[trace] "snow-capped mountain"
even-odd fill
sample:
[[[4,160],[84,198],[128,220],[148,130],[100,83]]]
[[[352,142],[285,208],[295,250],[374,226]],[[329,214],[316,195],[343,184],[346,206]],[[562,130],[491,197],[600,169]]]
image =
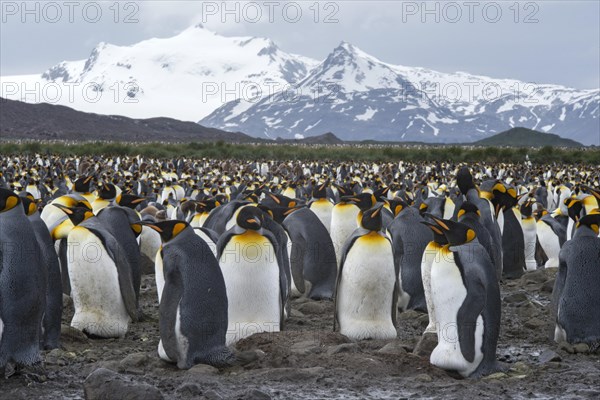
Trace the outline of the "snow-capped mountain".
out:
[[[293,88],[266,98],[253,104],[239,99],[224,105],[202,120],[200,124],[231,130],[239,130],[255,136],[292,138],[297,135],[310,136],[330,131],[346,140],[370,139],[400,141],[467,142],[483,138],[516,126],[554,132],[587,144],[600,144],[600,120],[599,116],[600,90],[577,90],[555,85],[540,85],[505,79],[495,79],[463,73],[447,74],[425,69],[393,65],[381,61],[348,43],[342,42],[328,57]]]
[[[45,102],[64,105],[80,110],[105,114],[118,114],[138,118],[165,116],[194,122],[207,115],[223,104],[240,97],[247,99],[278,91],[303,78],[318,62],[309,58],[283,52],[270,39],[251,37],[224,37],[208,30],[200,24],[189,28],[174,37],[146,40],[130,46],[118,46],[102,42],[94,48],[87,60],[61,62],[40,75],[12,76],[1,77],[2,87],[1,97],[29,102]]]
[[[460,72],[450,74],[419,68],[394,65],[382,61],[344,41],[321,62],[282,51],[269,38],[225,37],[197,25],[169,38],[154,38],[128,46],[99,43],[86,60],[61,62],[40,75],[0,76],[0,97],[34,103],[42,102],[65,105],[81,111],[123,115],[134,118],[169,117],[189,121],[199,121],[203,125],[268,138],[310,136],[331,132],[346,140],[372,139],[398,141],[463,142],[477,140],[517,126],[555,133],[588,144],[600,145],[600,89],[578,90],[556,85],[542,85],[507,79],[497,79]]]

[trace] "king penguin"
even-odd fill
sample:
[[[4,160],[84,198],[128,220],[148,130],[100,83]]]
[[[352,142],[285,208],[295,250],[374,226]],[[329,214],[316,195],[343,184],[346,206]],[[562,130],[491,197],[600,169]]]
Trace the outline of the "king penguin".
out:
[[[160,254],[164,277],[164,286],[161,291],[161,298],[159,309],[160,340],[158,350],[159,356],[166,361],[175,362],[180,369],[188,369],[199,363],[207,364],[217,367],[231,366],[236,360],[234,355],[225,345],[228,322],[228,302],[225,282],[219,264],[208,245],[198,236],[187,222],[174,220],[147,224],[159,233],[163,243]]]
[[[539,210],[538,213],[539,218],[536,224],[536,234],[541,247],[548,258],[545,264],[545,268],[558,268],[560,250],[566,239],[566,227],[554,217],[561,211],[557,208],[556,213],[551,214],[544,210]]]
[[[448,243],[439,250],[440,257],[433,261],[431,268],[431,292],[437,324],[438,344],[431,354],[430,359],[432,364],[444,369],[456,371],[464,377],[478,377],[499,371],[500,367],[496,359],[496,351],[501,317],[500,291],[495,269],[487,252],[476,239],[476,233],[466,225],[456,222],[434,218],[436,225],[444,234]]]
[[[236,225],[221,236],[217,244],[218,259],[226,285],[228,302],[228,316],[227,345],[232,344],[255,333],[280,331],[283,323],[287,289],[286,277],[283,265],[279,265],[276,249],[278,245],[273,234],[262,227],[261,210],[253,206],[247,206],[240,209],[236,219]]]
[[[353,340],[374,339],[391,339],[396,338],[396,319],[399,288],[398,278],[399,272],[394,260],[391,240],[382,231],[382,219],[381,210],[384,204],[379,204],[364,212],[361,221],[361,226],[355,230],[346,243],[342,255],[336,288],[335,301],[334,329]]]
[[[432,239],[432,232],[420,223],[423,219],[416,207],[409,207],[403,200],[394,201],[394,208],[395,218],[387,229],[392,239],[394,256],[394,261],[399,272],[400,298],[398,306],[403,311],[409,309],[427,312],[427,307],[423,287],[421,265],[423,252]]]
[[[0,372],[3,372],[8,363],[15,363],[22,366],[27,366],[39,363],[41,359],[39,350],[40,344],[40,329],[45,306],[47,279],[46,265],[42,262],[40,249],[33,229],[25,214],[19,197],[8,189],[0,188]]]
[[[600,232],[600,210],[596,209],[579,220],[572,240],[566,242],[560,252],[559,268],[553,292],[553,309],[556,325],[554,339],[558,342],[565,341],[572,344],[584,343],[588,345],[592,353],[600,347],[600,291],[600,270],[599,266],[600,254],[600,240],[598,236]]]
[[[532,271],[537,269],[537,262],[535,258],[537,237],[537,227],[535,219],[533,216],[533,209],[534,199],[530,198],[523,203],[520,208],[521,214],[521,224],[523,232],[525,245],[524,249],[525,253],[525,262],[527,271]]]
[[[26,198],[21,199],[26,214],[32,226],[41,251],[41,261],[46,265],[47,269],[46,306],[42,323],[43,331],[42,345],[44,349],[52,349],[60,347],[60,343],[62,308],[62,286],[60,265],[49,230],[45,224],[41,219],[35,202],[30,198]]]
[[[427,226],[433,233],[433,240],[429,242],[427,246],[423,252],[421,268],[422,279],[428,315],[428,324],[422,335],[420,340],[415,349],[417,353],[425,351],[425,354],[429,356],[437,344],[437,323],[434,303],[431,292],[431,273],[433,263],[440,260],[441,252],[442,248],[449,243],[441,229],[434,223],[423,219],[421,223]]]
[[[66,235],[69,251],[68,268],[71,286],[71,293],[75,311],[71,324],[75,328],[99,337],[122,337],[126,334],[130,322],[137,320],[136,298],[132,280],[132,271],[123,248],[115,237],[109,233],[99,220],[89,209],[82,207],[71,208],[55,204],[66,213],[75,227]]]

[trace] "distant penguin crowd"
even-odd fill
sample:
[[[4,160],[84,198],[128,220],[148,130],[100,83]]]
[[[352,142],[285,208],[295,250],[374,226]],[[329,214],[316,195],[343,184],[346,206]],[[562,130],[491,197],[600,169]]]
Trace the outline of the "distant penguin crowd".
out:
[[[134,323],[146,319],[140,304],[141,276],[153,273],[158,294],[159,332],[157,356],[183,370],[200,363],[222,368],[245,362],[234,344],[256,333],[284,331],[291,314],[291,299],[303,296],[317,301],[334,301],[333,329],[352,340],[394,340],[402,327],[397,316],[408,309],[427,314],[429,322],[422,335],[435,341],[428,355],[432,365],[469,377],[482,377],[505,369],[496,357],[502,312],[500,283],[540,268],[557,269],[552,299],[552,337],[554,341],[588,345],[590,353],[600,349],[600,170],[591,166],[553,165],[422,162],[357,162],[188,159],[159,159],[140,156],[67,156],[39,154],[0,156],[0,373],[43,365],[43,351],[59,347],[64,295],[72,298],[74,313],[69,325],[93,338],[123,338]]]

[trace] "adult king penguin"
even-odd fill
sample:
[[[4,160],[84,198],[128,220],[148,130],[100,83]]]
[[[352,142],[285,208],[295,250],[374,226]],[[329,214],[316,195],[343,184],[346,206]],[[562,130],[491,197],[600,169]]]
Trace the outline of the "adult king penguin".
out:
[[[40,250],[34,231],[25,214],[19,197],[8,189],[0,188],[0,371],[4,371],[7,364],[13,362],[21,366],[27,366],[35,364],[41,361],[39,350],[40,342],[40,328],[45,307],[47,276],[46,265],[42,262]]]
[[[351,236],[346,243],[341,259],[335,298],[334,329],[353,340],[374,339],[392,339],[397,336],[396,325],[397,304],[399,290],[398,275],[399,271],[395,264],[391,241],[382,231],[382,215],[381,210],[384,204],[379,204],[363,213],[361,220],[361,225]]]
[[[554,339],[558,342],[565,341],[572,344],[583,343],[587,344],[592,352],[597,350],[600,346],[600,270],[599,266],[600,254],[600,239],[598,235],[600,231],[600,210],[596,209],[579,220],[572,240],[566,242],[560,252],[559,263],[559,268],[553,292],[553,308],[556,325]]]
[[[431,268],[431,292],[437,324],[438,344],[431,354],[430,359],[432,364],[444,369],[456,371],[464,377],[478,377],[498,371],[500,367],[496,359],[496,349],[499,332],[501,308],[500,299],[500,291],[495,269],[487,252],[476,239],[476,233],[466,225],[456,222],[434,218],[436,225],[444,234],[448,243],[439,250],[440,257],[433,261]]]
[[[236,225],[221,236],[217,244],[218,259],[226,285],[228,302],[228,316],[227,345],[258,332],[278,332],[282,328],[287,290],[286,276],[283,265],[279,265],[276,249],[278,245],[273,234],[262,227],[262,211],[255,206],[248,206],[240,209],[236,219]]]
[[[137,320],[136,300],[132,279],[132,272],[124,250],[114,236],[110,234],[98,219],[89,209],[82,207],[71,208],[55,204],[66,213],[74,226],[67,236],[69,251],[68,269],[75,312],[71,324],[74,328],[99,337],[123,337],[127,331],[130,322]]]
[[[160,357],[166,361],[175,362],[180,369],[190,369],[194,364],[203,363],[218,367],[230,366],[236,361],[235,356],[225,345],[228,322],[228,303],[225,283],[220,267],[209,246],[198,236],[187,222],[174,220],[147,224],[160,234],[163,244],[160,254],[164,277],[164,281],[159,308],[160,340],[158,351]]]
[[[42,341],[44,349],[53,349],[59,347],[59,343],[61,330],[62,304],[62,287],[60,266],[57,254],[55,250],[54,244],[47,226],[41,218],[34,200],[26,197],[21,199],[26,214],[31,224],[40,248],[41,262],[45,264],[47,269],[46,307],[44,313],[43,321],[42,325],[43,329],[43,336]]]

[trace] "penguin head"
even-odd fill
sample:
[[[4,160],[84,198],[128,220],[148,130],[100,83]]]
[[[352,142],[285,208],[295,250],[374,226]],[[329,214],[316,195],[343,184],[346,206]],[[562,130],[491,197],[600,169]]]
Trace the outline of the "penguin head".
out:
[[[419,222],[423,224],[429,228],[430,228],[433,233],[434,237],[433,241],[437,244],[441,246],[447,245],[448,241],[445,236],[443,231],[437,226],[437,224],[424,220]]]
[[[395,217],[396,216],[399,215],[402,211],[409,207],[409,206],[405,201],[400,198],[395,198],[389,201],[390,209],[393,213]]]
[[[85,177],[81,177],[74,182],[74,190],[75,192],[84,193],[89,193],[90,191],[90,185],[92,181],[93,177],[94,176],[89,176]]]
[[[586,226],[592,230],[596,235],[600,235],[600,208],[596,208],[588,214],[580,219],[579,220],[576,225],[578,229],[582,226]]]
[[[471,189],[476,189],[470,169],[465,166],[458,171],[456,178],[457,184],[462,194],[466,195],[467,192]]]
[[[101,185],[100,185],[98,189],[98,197],[102,199],[109,200],[115,198],[117,193],[116,188],[113,184],[109,183],[105,183]]]
[[[328,180],[320,184],[314,186],[312,192],[312,196],[313,198],[318,199],[326,198],[327,194],[326,190],[329,183],[329,181]]]
[[[384,204],[383,203],[379,203],[371,208],[363,212],[361,220],[361,227],[370,231],[380,231],[382,228],[382,215],[381,210]]]
[[[247,206],[240,209],[236,219],[237,225],[244,229],[249,230],[253,230],[257,231],[261,229],[262,225],[262,219],[263,217],[262,212],[259,208],[251,206]]]
[[[145,225],[156,231],[160,234],[162,242],[166,243],[178,236],[180,233],[190,226],[187,222],[179,220],[164,220],[166,221],[155,222],[151,223],[143,221],[138,222],[135,224]]]
[[[532,216],[533,212],[533,205],[535,202],[534,200],[530,198],[521,205],[520,210],[520,211],[523,216],[528,218]]]
[[[474,204],[468,201],[464,201],[461,205],[461,206],[456,216],[460,219],[463,215],[474,215],[474,214],[480,217],[481,215],[479,208]]]
[[[28,196],[26,197],[21,197],[21,201],[26,215],[29,216],[33,215],[37,212],[37,208],[36,204],[34,200]]]
[[[564,203],[567,207],[568,212],[568,216],[574,221],[576,222],[579,220],[581,212],[583,208],[583,204],[582,201],[576,198],[568,198],[564,200]]]
[[[345,196],[341,198],[341,200],[350,203],[357,205],[360,209],[360,210],[364,212],[375,206],[377,201],[374,195],[370,193],[361,193],[354,196]]]
[[[78,205],[74,207],[70,207],[60,204],[53,203],[54,206],[61,209],[68,217],[74,226],[78,225],[84,221],[94,216],[93,212],[89,208],[82,206]]]
[[[465,224],[445,219],[441,219],[429,214],[429,216],[437,226],[444,234],[450,246],[458,246],[470,242],[477,237],[475,231]]]
[[[21,203],[21,199],[12,191],[8,189],[0,187],[0,213],[8,211],[14,208]]]

